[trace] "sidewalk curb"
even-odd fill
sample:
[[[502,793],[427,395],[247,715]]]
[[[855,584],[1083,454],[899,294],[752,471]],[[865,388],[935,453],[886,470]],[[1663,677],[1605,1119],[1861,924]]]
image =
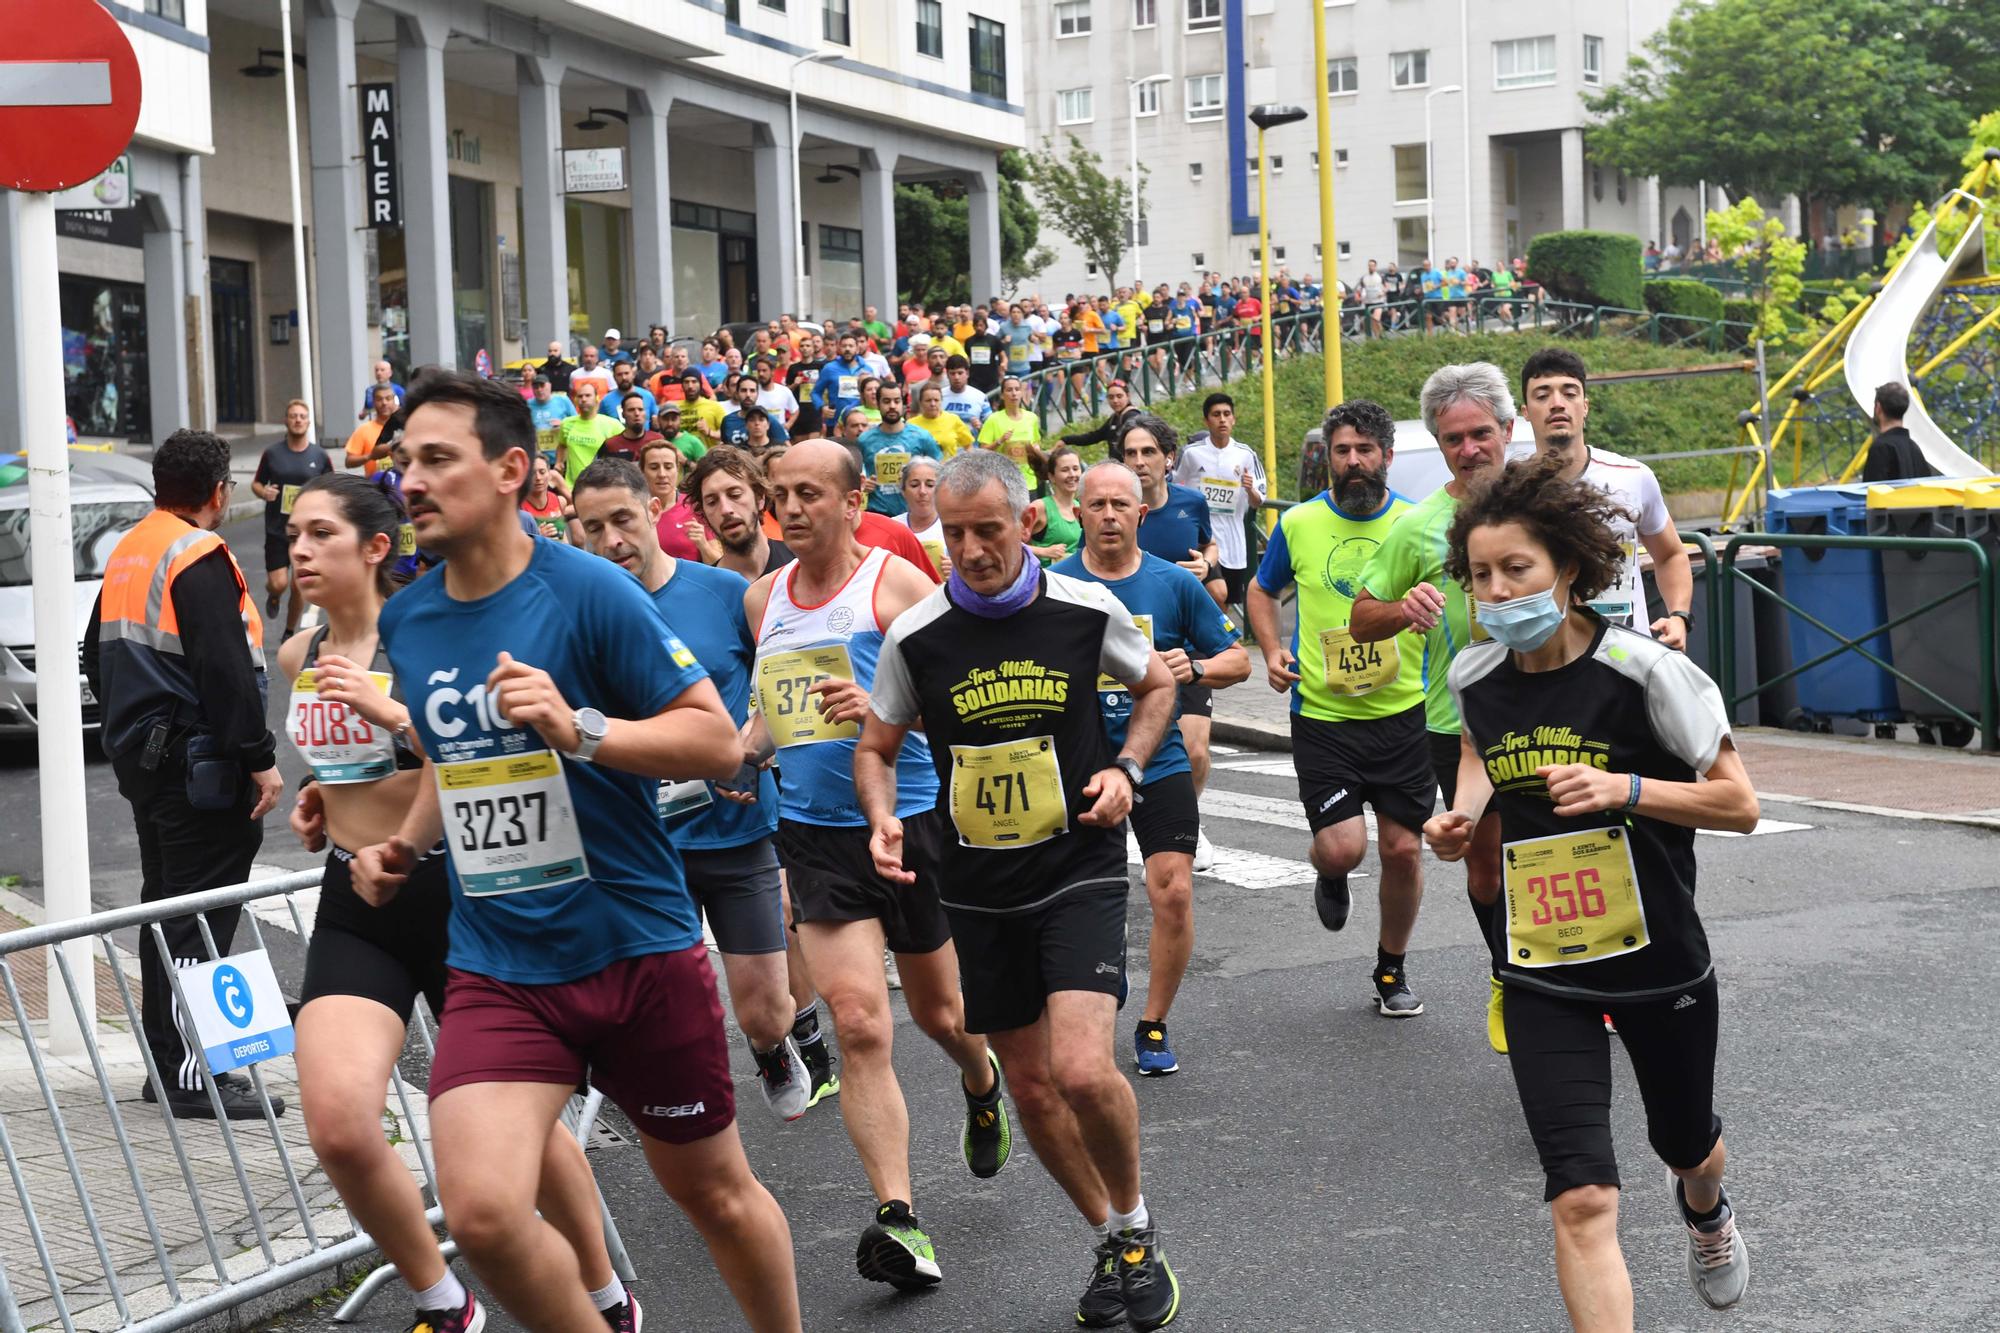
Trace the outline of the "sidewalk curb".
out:
[[[1261,723],[1216,717],[1212,719],[1211,735],[1214,740],[1229,744],[1246,746],[1258,750],[1291,753],[1292,747],[1290,732]]]

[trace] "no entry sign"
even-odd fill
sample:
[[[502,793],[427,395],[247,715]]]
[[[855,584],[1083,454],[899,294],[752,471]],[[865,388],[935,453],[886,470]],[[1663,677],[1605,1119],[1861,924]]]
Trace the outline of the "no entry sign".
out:
[[[132,138],[140,107],[141,83],[136,57],[122,28],[96,0],[0,0],[0,31],[8,34],[0,55],[0,187],[29,192],[50,192],[90,180],[118,157]]]

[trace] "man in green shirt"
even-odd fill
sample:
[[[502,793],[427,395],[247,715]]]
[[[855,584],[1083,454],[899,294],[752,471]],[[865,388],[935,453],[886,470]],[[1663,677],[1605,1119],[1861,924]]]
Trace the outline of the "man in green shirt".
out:
[[[1387,488],[1396,425],[1382,406],[1359,398],[1333,407],[1322,426],[1329,459],[1330,489],[1285,511],[1274,530],[1248,596],[1248,616],[1273,690],[1290,690],[1293,753],[1301,797],[1313,836],[1310,858],[1317,873],[1315,904],[1324,927],[1337,931],[1345,925],[1351,904],[1347,881],[1368,847],[1362,805],[1371,805],[1377,817],[1381,923],[1374,979],[1377,1009],[1386,1018],[1413,1018],[1424,1009],[1407,982],[1405,958],[1422,897],[1421,830],[1434,805],[1435,783],[1423,742],[1426,658],[1424,638],[1408,630],[1378,642],[1357,642],[1348,623],[1365,568],[1411,504]],[[1297,628],[1288,645],[1279,632],[1279,596],[1288,585],[1297,587]]]
[[[656,419],[655,429],[675,446],[689,465],[698,462],[708,451],[708,446],[697,436],[682,429],[683,404],[679,401],[668,401],[661,404]]]
[[[1425,384],[1419,398],[1425,426],[1437,440],[1453,476],[1449,484],[1406,512],[1363,570],[1350,626],[1357,642],[1376,643],[1420,633],[1425,639],[1427,738],[1432,769],[1449,809],[1455,797],[1461,752],[1460,722],[1446,679],[1452,660],[1469,644],[1489,637],[1471,616],[1467,591],[1443,573],[1448,533],[1459,503],[1471,483],[1502,468],[1516,410],[1505,373],[1487,362],[1441,367]],[[1465,863],[1472,906],[1489,947],[1501,880],[1499,822],[1497,817],[1481,821]],[[1489,1039],[1497,1051],[1506,1050],[1497,979],[1492,986],[1489,1013]]]
[[[594,459],[606,440],[623,432],[623,422],[600,410],[597,385],[593,380],[584,379],[573,382],[572,393],[577,412],[576,416],[563,419],[556,432],[556,464],[566,485],[573,485],[576,478]]]
[[[894,330],[880,319],[878,308],[873,305],[864,306],[864,315],[861,327],[875,342],[883,355],[887,356],[894,338]]]

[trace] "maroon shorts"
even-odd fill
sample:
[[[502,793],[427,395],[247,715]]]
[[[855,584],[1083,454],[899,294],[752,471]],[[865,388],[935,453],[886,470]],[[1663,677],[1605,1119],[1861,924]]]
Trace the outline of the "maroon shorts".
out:
[[[544,985],[515,984],[448,968],[445,1003],[429,1085],[431,1099],[459,1085],[486,1082],[530,1082],[581,1086],[586,1078],[649,1136],[671,1143],[689,1143],[710,1136],[733,1123],[735,1106],[722,1006],[704,946],[625,959],[577,981]]]

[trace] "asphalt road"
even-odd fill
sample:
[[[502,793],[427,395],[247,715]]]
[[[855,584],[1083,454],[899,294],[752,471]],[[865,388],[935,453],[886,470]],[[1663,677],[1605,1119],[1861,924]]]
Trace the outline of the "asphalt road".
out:
[[[1247,1330],[1557,1330],[1567,1327],[1555,1283],[1541,1179],[1505,1062],[1484,1043],[1485,967],[1456,867],[1426,863],[1428,897],[1409,967],[1426,1014],[1392,1024],[1369,1006],[1376,877],[1358,880],[1355,918],[1341,935],[1324,934],[1312,913],[1302,818],[1281,756],[1224,755],[1205,805],[1219,866],[1198,882],[1195,960],[1172,1021],[1182,1073],[1139,1083],[1147,1192],[1185,1289],[1181,1328]],[[2000,925],[2000,840],[1979,829],[1771,805],[1765,817],[1810,827],[1699,842],[1702,901],[1725,1003],[1717,1099],[1731,1153],[1730,1189],[1751,1247],[1755,1275],[1745,1304],[1725,1317],[1708,1312],[1687,1286],[1681,1237],[1628,1072],[1620,1064],[1613,1123],[1628,1186],[1620,1227],[1645,1330],[2000,1329],[2000,1177],[1990,1153],[2000,1115],[2000,999],[1993,984]],[[911,1108],[918,1212],[935,1239],[947,1281],[930,1293],[903,1297],[855,1277],[851,1255],[872,1203],[832,1101],[789,1127],[771,1120],[739,1055],[738,1090],[746,1148],[790,1217],[808,1328],[882,1333],[1070,1328],[1092,1238],[1018,1139],[1016,1160],[993,1182],[974,1181],[957,1156],[959,1102],[949,1064],[904,1019],[895,1058]],[[611,1144],[592,1152],[600,1181],[641,1274],[640,1292],[653,1328],[707,1331],[739,1323],[691,1228],[653,1185],[636,1146]],[[33,747],[0,754],[0,868],[38,897],[40,864]],[[90,763],[92,880],[103,905],[136,899],[135,850],[106,764]],[[354,1328],[399,1333],[410,1317],[395,1287]],[[264,863],[310,866],[275,815],[267,827]],[[1140,892],[1131,906],[1135,991],[1143,989],[1149,915]],[[268,931],[282,980],[296,986],[300,947],[286,931]],[[226,532],[255,569],[255,524]],[[303,1311],[284,1328],[332,1328],[327,1311]],[[1130,1029],[1120,1024],[1120,1061],[1129,1068]]]

